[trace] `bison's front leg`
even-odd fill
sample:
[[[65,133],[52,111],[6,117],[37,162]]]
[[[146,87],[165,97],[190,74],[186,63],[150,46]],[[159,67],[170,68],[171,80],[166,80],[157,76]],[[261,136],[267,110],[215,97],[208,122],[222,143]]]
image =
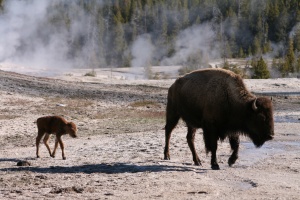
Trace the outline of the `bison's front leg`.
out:
[[[219,170],[220,168],[217,162],[217,158],[216,154],[217,148],[213,148],[211,151],[212,155],[211,156],[211,169],[215,170]]]
[[[239,144],[240,143],[239,136],[237,135],[233,135],[235,136],[230,136],[229,139],[230,145],[232,150],[233,150],[232,154],[228,160],[229,167],[230,166],[231,166],[235,163],[238,158],[238,154]]]
[[[210,152],[211,152],[211,169],[215,170],[219,170],[220,168],[217,162],[217,158],[216,154],[217,148],[218,136],[217,138],[216,132],[205,129],[203,129],[203,133],[205,145],[207,153]]]
[[[200,166],[201,164],[201,162],[196,152],[196,151],[194,143],[195,135],[196,132],[196,128],[193,128],[189,126],[188,125],[187,141],[190,149],[192,153],[194,164]]]

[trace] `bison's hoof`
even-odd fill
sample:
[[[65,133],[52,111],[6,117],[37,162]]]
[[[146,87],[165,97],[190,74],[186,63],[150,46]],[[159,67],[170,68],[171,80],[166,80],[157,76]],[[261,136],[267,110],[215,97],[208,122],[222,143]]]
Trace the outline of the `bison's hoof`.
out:
[[[55,158],[55,155],[51,155],[52,158]]]
[[[235,163],[238,157],[236,156],[232,156],[228,159],[228,163],[230,167]]]
[[[37,157],[38,158],[40,158],[39,154]]]
[[[214,170],[220,170],[220,168],[218,164],[213,164],[212,166],[211,164],[211,169]]]
[[[66,157],[63,157],[63,160],[66,160]]]

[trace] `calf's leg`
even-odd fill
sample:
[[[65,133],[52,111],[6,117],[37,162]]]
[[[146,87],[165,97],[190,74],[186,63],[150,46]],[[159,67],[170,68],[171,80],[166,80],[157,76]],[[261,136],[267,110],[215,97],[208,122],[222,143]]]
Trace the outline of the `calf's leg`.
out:
[[[56,135],[55,144],[52,154],[51,153],[51,157],[53,157],[54,159],[56,152],[56,150],[58,146],[58,139]]]
[[[38,133],[37,137],[36,138],[36,154],[37,158],[41,157],[39,155],[39,145],[42,138],[45,133],[44,132],[39,130]]]
[[[58,139],[58,141],[60,145],[60,147],[62,151],[62,156],[63,160],[67,160],[66,159],[64,151],[64,144],[60,136]]]
[[[57,136],[55,141],[55,145],[52,155],[52,157],[55,157],[56,150],[58,146],[58,144],[59,144],[62,151],[62,156],[63,160],[67,160],[66,159],[64,151],[64,144],[61,138],[61,136]]]
[[[48,150],[50,156],[51,156],[51,152],[48,142],[50,138],[50,135],[47,133],[46,133],[44,138],[43,141],[45,145]]]

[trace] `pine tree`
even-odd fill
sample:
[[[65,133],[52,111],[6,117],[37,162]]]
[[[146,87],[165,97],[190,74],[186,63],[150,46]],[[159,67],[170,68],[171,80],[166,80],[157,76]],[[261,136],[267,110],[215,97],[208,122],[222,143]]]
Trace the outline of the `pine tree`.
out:
[[[240,46],[239,53],[238,57],[240,58],[244,58],[245,56],[242,46],[241,48]]]
[[[98,43],[98,62],[100,67],[106,67],[107,65],[105,57],[104,37],[105,27],[105,22],[103,17],[103,13],[101,9],[100,10],[97,14],[96,24],[98,29],[97,33]]]
[[[183,28],[185,28],[189,26],[189,13],[188,4],[188,0],[183,0],[183,21],[182,19]]]
[[[0,12],[3,10],[4,6],[4,4],[5,0],[0,0]]]
[[[293,44],[294,42],[294,49],[299,52],[300,52],[300,26],[298,25],[299,26],[295,25],[297,26],[295,32],[294,39]]]
[[[257,61],[255,61],[253,62],[254,66],[253,64],[254,73],[252,77],[252,78],[257,79],[266,79],[270,78],[270,73],[268,69],[267,65],[261,56],[260,59]]]
[[[293,41],[291,38],[289,41],[289,45],[286,57],[286,63],[288,66],[288,72],[290,73],[294,73],[295,69],[294,71],[295,65],[295,57],[294,52]]]
[[[262,53],[259,39],[258,37],[255,37],[253,43],[253,54],[255,55],[259,55],[259,57]]]
[[[124,53],[127,47],[127,42],[126,44],[124,29],[122,24],[123,20],[123,18],[121,14],[120,8],[116,6],[115,9],[116,9],[116,13],[114,17],[114,41],[113,39],[114,43],[113,62],[115,65],[124,66]]]

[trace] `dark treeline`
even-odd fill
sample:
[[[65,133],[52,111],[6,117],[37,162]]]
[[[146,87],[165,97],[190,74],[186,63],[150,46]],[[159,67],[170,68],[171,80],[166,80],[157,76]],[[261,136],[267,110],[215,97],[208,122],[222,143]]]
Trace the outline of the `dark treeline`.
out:
[[[49,24],[55,27],[57,32],[64,30],[73,35],[68,40],[69,49],[68,56],[70,58],[78,56],[88,49],[90,55],[89,59],[95,67],[115,66],[119,67],[130,66],[133,58],[131,51],[132,46],[139,37],[146,34],[148,39],[154,47],[150,65],[159,65],[162,60],[174,56],[178,50],[176,43],[179,35],[182,31],[195,26],[209,25],[212,31],[213,42],[208,46],[219,46],[220,51],[218,56],[200,59],[226,58],[242,58],[253,56],[269,55],[273,58],[284,58],[293,51],[293,69],[288,69],[285,73],[297,71],[297,59],[300,48],[300,1],[296,0],[105,0],[101,1],[91,0],[55,0],[50,4],[47,15]],[[87,19],[83,22],[82,30],[74,35],[71,30],[71,25],[83,17]],[[185,57],[171,64],[177,65],[200,60],[193,59],[193,55],[186,55]],[[5,14],[5,4],[10,0],[0,0],[0,10]],[[208,56],[195,49],[197,57]],[[194,35],[191,37],[199,37]]]

